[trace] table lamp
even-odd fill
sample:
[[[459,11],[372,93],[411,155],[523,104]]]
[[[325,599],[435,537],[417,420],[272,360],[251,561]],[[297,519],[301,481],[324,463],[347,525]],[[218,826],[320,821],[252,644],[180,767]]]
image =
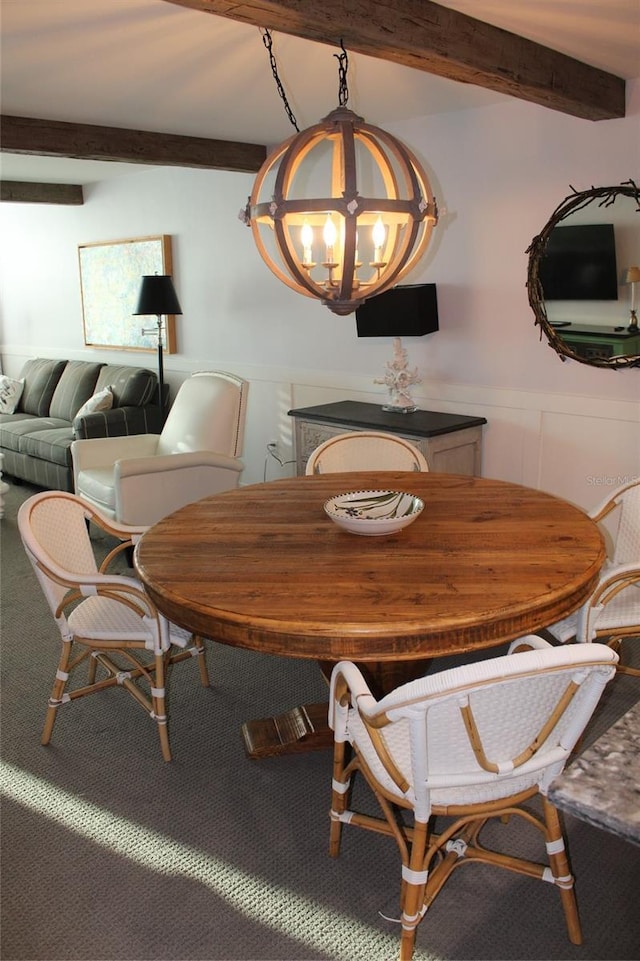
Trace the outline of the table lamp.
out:
[[[640,279],[640,266],[630,266],[625,271],[623,277],[623,284],[631,284],[631,296],[630,319],[628,330],[638,330],[638,323],[635,302],[635,285]]]
[[[134,316],[155,314],[157,318],[157,328],[141,329],[141,334],[156,334],[158,341],[158,403],[162,420],[164,422],[163,388],[164,384],[163,359],[163,333],[164,329],[163,316],[172,315],[181,315],[182,311],[170,275],[143,275],[138,301]]]

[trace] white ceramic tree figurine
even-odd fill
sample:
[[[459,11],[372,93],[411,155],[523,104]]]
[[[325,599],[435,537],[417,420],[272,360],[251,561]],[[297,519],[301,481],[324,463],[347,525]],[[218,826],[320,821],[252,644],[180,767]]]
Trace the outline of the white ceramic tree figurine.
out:
[[[398,336],[393,342],[394,353],[393,360],[385,364],[386,372],[383,378],[373,380],[377,384],[384,384],[389,389],[389,402],[383,406],[383,410],[400,411],[405,413],[418,410],[410,394],[410,386],[421,382],[417,369],[408,370],[407,351],[402,347],[401,340]]]

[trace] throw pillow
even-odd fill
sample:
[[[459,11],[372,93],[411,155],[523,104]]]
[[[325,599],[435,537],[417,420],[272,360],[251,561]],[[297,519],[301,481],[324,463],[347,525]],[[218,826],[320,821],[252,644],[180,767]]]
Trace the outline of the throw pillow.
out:
[[[76,413],[76,418],[98,411],[105,411],[111,409],[113,405],[113,393],[111,387],[107,386],[95,394],[86,401]]]
[[[22,395],[24,387],[24,380],[17,380],[5,375],[0,375],[0,413],[5,414],[13,414]]]

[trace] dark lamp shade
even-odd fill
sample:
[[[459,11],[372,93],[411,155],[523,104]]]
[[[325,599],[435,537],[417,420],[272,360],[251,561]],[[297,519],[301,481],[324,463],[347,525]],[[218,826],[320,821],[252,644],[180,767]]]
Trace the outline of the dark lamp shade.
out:
[[[170,275],[143,275],[138,302],[134,315],[181,315],[182,311]]]

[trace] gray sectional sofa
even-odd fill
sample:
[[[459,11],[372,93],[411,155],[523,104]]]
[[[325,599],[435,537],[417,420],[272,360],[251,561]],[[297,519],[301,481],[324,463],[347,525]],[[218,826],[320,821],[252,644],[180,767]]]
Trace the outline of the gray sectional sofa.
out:
[[[18,478],[45,488],[73,491],[73,472],[70,446],[75,439],[161,432],[161,419],[157,399],[157,378],[155,372],[142,368],[89,362],[35,358],[26,362],[19,378],[24,379],[24,388],[16,410],[10,414],[0,414],[0,452],[3,456],[2,469],[7,479]],[[87,400],[107,386],[111,388],[113,403],[112,409],[75,416]]]

